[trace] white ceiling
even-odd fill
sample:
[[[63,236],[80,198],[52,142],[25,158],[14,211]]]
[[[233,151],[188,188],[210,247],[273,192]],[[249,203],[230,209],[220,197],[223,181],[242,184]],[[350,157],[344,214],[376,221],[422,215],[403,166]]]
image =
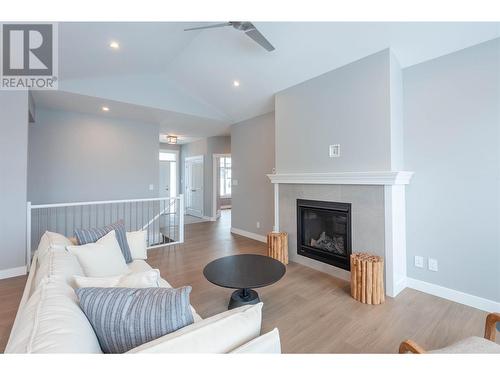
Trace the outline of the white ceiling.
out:
[[[202,137],[227,134],[229,130],[229,126],[225,123],[220,121],[186,114],[182,113],[117,101],[79,94],[58,90],[52,91],[33,91],[32,94],[37,108],[44,108],[83,113],[92,115],[105,116],[111,118],[128,120],[146,124],[159,124],[160,134],[167,135],[175,135],[179,137],[179,143],[187,143]],[[103,106],[108,107],[110,111],[106,112],[101,111]]]
[[[276,48],[274,52],[267,52],[242,33],[231,28],[184,32],[184,28],[199,25],[200,23],[63,23],[59,24],[59,89],[81,95],[68,100],[63,92],[47,94],[48,98],[44,101],[42,92],[37,95],[37,105],[69,107],[82,112],[99,109],[103,101],[113,102],[116,116],[162,123],[162,131],[196,137],[220,134],[228,131],[228,125],[274,110],[274,93],[386,48],[393,50],[403,68],[477,44],[500,36],[500,23],[324,23],[282,22],[254,23]],[[120,42],[120,50],[113,50],[107,46],[112,39]],[[231,85],[236,78],[242,84],[237,89]]]

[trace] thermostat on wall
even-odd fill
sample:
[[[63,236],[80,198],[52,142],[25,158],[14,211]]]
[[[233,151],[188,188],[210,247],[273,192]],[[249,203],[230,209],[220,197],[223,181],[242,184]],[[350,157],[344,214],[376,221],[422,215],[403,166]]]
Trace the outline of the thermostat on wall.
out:
[[[329,145],[329,156],[332,158],[336,157],[340,157],[340,144]]]

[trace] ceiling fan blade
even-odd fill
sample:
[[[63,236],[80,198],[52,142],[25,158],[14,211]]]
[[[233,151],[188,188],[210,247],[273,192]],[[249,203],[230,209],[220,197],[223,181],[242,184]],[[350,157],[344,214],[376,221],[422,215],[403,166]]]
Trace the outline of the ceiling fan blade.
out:
[[[247,31],[244,33],[257,43],[264,48],[269,52],[275,50],[275,48],[255,27]]]
[[[189,31],[205,29],[216,28],[228,26],[232,26],[231,22],[224,22],[226,23],[221,23],[209,25],[196,27],[184,29],[184,31]]]

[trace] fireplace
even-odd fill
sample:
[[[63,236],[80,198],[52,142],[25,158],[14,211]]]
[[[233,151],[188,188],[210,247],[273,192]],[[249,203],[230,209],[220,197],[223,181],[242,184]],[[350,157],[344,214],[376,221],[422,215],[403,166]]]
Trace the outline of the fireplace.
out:
[[[351,203],[330,202],[310,200],[297,199],[297,253],[303,256],[307,257],[348,270],[350,270],[351,238]]]

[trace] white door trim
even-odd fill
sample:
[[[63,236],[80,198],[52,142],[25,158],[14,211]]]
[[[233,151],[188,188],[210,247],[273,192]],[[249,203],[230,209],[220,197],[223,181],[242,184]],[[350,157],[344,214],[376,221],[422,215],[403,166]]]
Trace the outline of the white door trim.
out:
[[[218,169],[217,163],[217,159],[220,157],[231,157],[230,153],[223,154],[215,153],[212,156],[213,163],[212,176],[213,183],[212,186],[212,207],[213,219],[215,220],[219,218],[220,216],[220,212],[217,212],[217,167]]]
[[[190,156],[185,158],[184,163],[184,167],[185,171],[184,176],[184,189],[186,197],[188,196],[187,175],[186,171],[188,162],[194,161],[197,160],[201,160],[202,166],[202,173],[201,196],[201,214],[197,214],[192,212],[189,213],[190,215],[202,218],[204,217],[204,173],[205,175],[204,168],[204,155],[198,155],[194,156]],[[188,209],[186,206],[186,213],[188,213]]]

